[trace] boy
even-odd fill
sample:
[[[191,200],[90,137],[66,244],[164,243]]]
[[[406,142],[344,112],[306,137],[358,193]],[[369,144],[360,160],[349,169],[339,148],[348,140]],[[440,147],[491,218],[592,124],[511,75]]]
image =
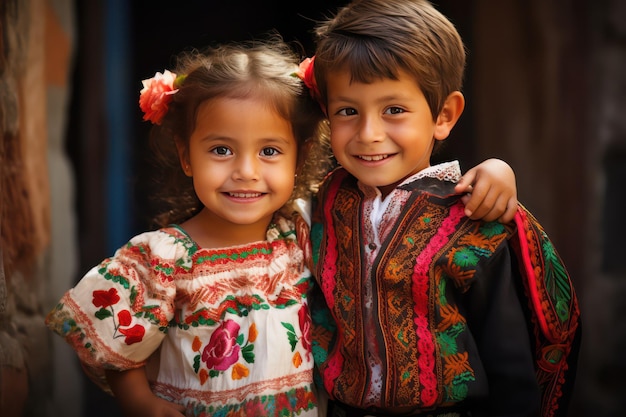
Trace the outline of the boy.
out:
[[[577,300],[562,262],[535,218],[520,206],[512,225],[471,220],[464,215],[461,198],[453,189],[461,174],[456,161],[430,167],[430,158],[437,142],[445,140],[465,108],[461,88],[465,59],[464,45],[453,25],[426,0],[366,0],[352,2],[319,28],[314,70],[319,99],[330,120],[331,148],[341,168],[331,173],[320,188],[312,230],[314,274],[319,284],[318,305],[314,310],[314,352],[321,382],[331,398],[329,415],[364,416],[430,415],[435,416],[553,416],[565,413],[575,363],[579,316]]]

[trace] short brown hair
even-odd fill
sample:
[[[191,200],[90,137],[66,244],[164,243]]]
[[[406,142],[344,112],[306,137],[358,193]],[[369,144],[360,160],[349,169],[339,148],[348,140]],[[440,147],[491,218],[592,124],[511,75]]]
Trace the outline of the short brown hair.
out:
[[[403,70],[414,77],[425,96],[434,118],[438,115],[446,98],[450,93],[461,89],[466,57],[465,48],[461,38],[453,24],[430,3],[424,0],[356,0],[339,10],[334,17],[320,24],[316,29],[317,45],[314,71],[323,102],[327,100],[327,75],[330,71],[349,70],[353,81],[368,83],[383,78],[398,79],[398,71]]]

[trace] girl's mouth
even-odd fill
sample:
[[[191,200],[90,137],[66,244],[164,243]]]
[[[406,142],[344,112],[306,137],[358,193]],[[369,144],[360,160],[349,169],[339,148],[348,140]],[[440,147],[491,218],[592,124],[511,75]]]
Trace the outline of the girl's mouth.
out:
[[[384,154],[380,155],[356,155],[356,157],[365,161],[372,162],[379,161],[385,159],[386,159],[391,155],[387,154]]]

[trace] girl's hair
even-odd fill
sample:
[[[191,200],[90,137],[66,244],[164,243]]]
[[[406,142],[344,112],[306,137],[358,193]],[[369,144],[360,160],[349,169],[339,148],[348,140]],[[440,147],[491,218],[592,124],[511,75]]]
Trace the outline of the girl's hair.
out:
[[[199,106],[208,100],[219,98],[262,98],[282,117],[291,122],[294,134],[299,146],[299,159],[295,197],[307,198],[327,172],[329,148],[323,123],[323,114],[299,78],[295,74],[298,69],[299,58],[291,48],[279,38],[273,37],[266,41],[222,45],[202,51],[196,50],[182,53],[177,58],[177,65],[171,72],[185,77],[177,93],[173,95],[169,108],[160,125],[155,125],[151,132],[151,143],[157,157],[156,170],[160,177],[157,189],[160,213],[154,220],[158,227],[185,221],[201,210],[202,206],[194,191],[192,180],[185,175],[180,165],[176,145],[180,146],[187,153],[190,137],[194,130]],[[307,155],[301,152],[306,142]],[[311,164],[309,160],[318,160],[318,165]],[[309,163],[303,164],[304,157]]]
[[[367,83],[386,78],[397,80],[400,69],[413,76],[426,97],[434,119],[439,113],[447,96],[452,92],[461,89],[465,64],[465,48],[457,31],[450,21],[425,0],[355,0],[347,6],[341,8],[335,16],[327,21],[319,24],[316,30],[317,44],[314,71],[323,103],[327,103],[327,76],[330,71],[350,71],[352,81]]]

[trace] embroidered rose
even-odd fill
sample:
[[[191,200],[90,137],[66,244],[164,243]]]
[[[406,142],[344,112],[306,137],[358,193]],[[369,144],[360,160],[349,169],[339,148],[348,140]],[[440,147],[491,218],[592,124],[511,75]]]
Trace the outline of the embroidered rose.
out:
[[[119,302],[120,298],[115,288],[112,288],[107,291],[101,290],[95,290],[92,294],[93,298],[92,302],[96,307],[105,308],[113,305]]]
[[[202,355],[202,361],[204,361],[209,369],[214,369],[220,371],[224,371],[237,361],[239,357],[240,347],[237,343],[237,339],[240,327],[237,323],[231,320],[227,320],[221,326],[217,328],[211,336],[209,343],[204,349]]]
[[[123,310],[118,313],[118,321],[120,326],[128,326],[131,324],[132,318],[130,312],[127,310]]]
[[[145,333],[145,328],[137,323],[135,326],[129,328],[123,329],[125,328],[118,328],[119,332],[125,336],[125,340],[124,340],[127,345],[131,345],[135,343],[141,342]]]
[[[122,310],[118,312],[116,317],[113,305],[117,304],[121,300],[115,287],[108,290],[95,290],[92,294],[92,303],[100,309],[94,313],[95,317],[101,320],[113,319],[113,338],[125,337],[124,342],[128,345],[141,342],[145,333],[145,328],[141,325],[137,324],[131,327],[132,317],[130,310]]]
[[[153,78],[142,80],[143,88],[140,93],[139,105],[144,114],[143,120],[149,121],[155,124],[160,125],[163,118],[168,110],[168,106],[172,99],[172,95],[178,92],[178,89],[175,89],[176,74],[166,70],[163,73],[157,72]]]

